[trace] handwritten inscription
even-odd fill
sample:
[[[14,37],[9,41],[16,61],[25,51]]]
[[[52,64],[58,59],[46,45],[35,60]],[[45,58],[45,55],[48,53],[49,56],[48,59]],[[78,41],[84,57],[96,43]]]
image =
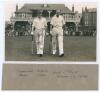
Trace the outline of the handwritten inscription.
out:
[[[66,79],[70,78],[68,79],[82,78],[86,78],[89,76],[86,74],[81,73],[81,71],[77,70],[55,70],[51,71],[47,69],[38,69],[38,68],[34,70],[32,69],[24,69],[20,70],[22,69],[17,69],[16,71],[19,77],[29,77],[29,76],[42,78],[45,77],[43,78],[48,77],[60,78],[64,79],[62,78],[68,78]]]

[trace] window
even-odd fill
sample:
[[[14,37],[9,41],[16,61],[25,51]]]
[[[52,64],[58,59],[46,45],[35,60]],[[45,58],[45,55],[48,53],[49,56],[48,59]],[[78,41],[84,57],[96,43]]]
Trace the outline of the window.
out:
[[[85,21],[85,25],[88,26],[88,21]]]
[[[25,13],[22,13],[22,17],[24,18],[25,17]]]
[[[44,4],[44,7],[47,7],[47,4]]]

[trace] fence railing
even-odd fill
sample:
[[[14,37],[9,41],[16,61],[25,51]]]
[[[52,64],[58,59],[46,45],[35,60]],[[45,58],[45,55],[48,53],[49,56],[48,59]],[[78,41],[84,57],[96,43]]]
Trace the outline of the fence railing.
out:
[[[34,18],[32,17],[13,17],[9,20],[14,21],[31,21],[29,22],[33,21]],[[65,21],[68,22],[80,22],[80,19],[78,18],[65,18]],[[47,17],[46,16],[47,22],[50,22],[51,18]]]

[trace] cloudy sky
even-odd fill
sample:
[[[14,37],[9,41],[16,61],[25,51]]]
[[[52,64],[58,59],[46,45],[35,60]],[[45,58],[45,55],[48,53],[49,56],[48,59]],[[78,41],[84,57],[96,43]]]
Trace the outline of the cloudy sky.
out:
[[[5,20],[9,20],[12,14],[14,14],[14,13],[16,9],[16,4],[18,4],[18,7],[21,8],[24,4],[25,3],[16,3],[8,2],[4,4],[5,10],[5,15],[4,13],[5,17]],[[65,5],[70,9],[72,9],[72,5],[74,4],[75,8],[75,11],[81,12],[82,11],[82,7],[88,6],[86,7],[89,8],[96,8],[97,7],[97,3],[66,3]]]

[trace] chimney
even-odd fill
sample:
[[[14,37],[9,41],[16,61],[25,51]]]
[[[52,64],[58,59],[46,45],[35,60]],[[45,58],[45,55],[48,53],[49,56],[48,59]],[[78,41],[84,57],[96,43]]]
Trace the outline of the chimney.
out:
[[[85,8],[85,12],[89,11],[87,9],[87,5]]]
[[[83,6],[82,8],[82,14],[84,11]]]
[[[74,3],[72,7],[72,12],[74,12]]]
[[[18,11],[18,3],[16,6],[16,11]]]

